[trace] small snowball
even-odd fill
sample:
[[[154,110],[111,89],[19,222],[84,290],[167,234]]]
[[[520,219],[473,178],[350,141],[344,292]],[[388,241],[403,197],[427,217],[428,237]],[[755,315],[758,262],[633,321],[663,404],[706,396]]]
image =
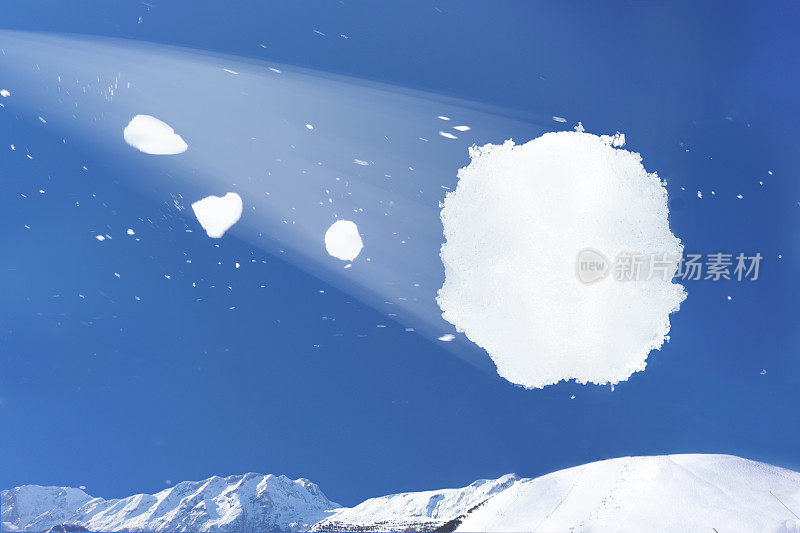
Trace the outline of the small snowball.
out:
[[[357,225],[353,222],[348,220],[338,220],[331,225],[326,232],[324,238],[325,247],[329,255],[344,261],[352,261],[358,256],[363,248],[363,242],[359,233]]]
[[[242,199],[237,193],[229,192],[224,197],[209,196],[192,204],[192,208],[196,217],[203,228],[211,238],[221,238],[227,230],[235,224],[240,218],[242,213],[243,207]]]
[[[187,143],[167,124],[156,118],[148,115],[135,115],[123,131],[124,140],[131,146],[142,152],[153,155],[175,155],[186,151],[188,147]]]

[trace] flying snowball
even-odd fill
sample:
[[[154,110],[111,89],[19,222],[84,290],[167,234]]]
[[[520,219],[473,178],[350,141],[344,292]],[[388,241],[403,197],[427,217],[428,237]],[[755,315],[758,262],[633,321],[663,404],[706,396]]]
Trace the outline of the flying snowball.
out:
[[[649,352],[662,346],[670,330],[669,314],[677,310],[686,295],[683,287],[671,281],[683,249],[679,239],[671,233],[668,222],[667,192],[656,174],[645,171],[639,155],[617,147],[624,145],[624,136],[599,136],[578,131],[548,133],[519,147],[512,142],[470,148],[471,163],[459,171],[457,188],[445,197],[441,215],[446,241],[440,250],[446,278],[436,298],[445,318],[491,356],[502,378],[533,389],[571,379],[582,383],[615,384],[644,369]],[[613,264],[607,277],[604,270],[627,253],[643,258],[637,277],[617,279]],[[588,279],[578,278],[578,255],[596,260],[600,273]],[[652,255],[670,258],[661,275],[649,276]]]
[[[173,155],[185,152],[188,147],[187,143],[166,123],[154,117],[147,115],[136,115],[123,130],[124,139],[129,145],[145,153],[155,155]]]
[[[326,249],[329,255],[344,261],[352,261],[358,256],[363,248],[363,243],[356,224],[354,222],[346,220],[338,220],[331,225],[325,234],[324,240]]]
[[[231,228],[241,217],[243,206],[242,199],[237,193],[229,192],[224,197],[209,196],[192,204],[192,208],[196,217],[203,228],[211,238],[221,238],[227,230]]]

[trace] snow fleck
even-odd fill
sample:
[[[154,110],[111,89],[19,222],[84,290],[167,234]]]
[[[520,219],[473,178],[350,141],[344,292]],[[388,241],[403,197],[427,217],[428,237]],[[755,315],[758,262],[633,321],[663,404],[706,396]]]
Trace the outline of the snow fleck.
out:
[[[352,261],[358,256],[363,248],[363,242],[359,233],[357,225],[353,222],[348,220],[337,220],[327,230],[324,237],[324,241],[327,252],[331,256],[344,261]]]
[[[667,194],[659,176],[644,169],[639,154],[611,146],[598,136],[582,132],[551,132],[518,147],[513,141],[470,148],[471,163],[459,171],[457,188],[446,195],[441,212],[445,241],[440,252],[446,279],[436,298],[445,319],[491,356],[501,377],[533,389],[571,379],[581,383],[612,384],[628,379],[634,372],[644,370],[649,352],[662,346],[670,330],[669,314],[678,310],[686,295],[683,286],[671,283],[671,276],[622,282],[610,278],[584,285],[575,273],[578,251],[594,244],[602,255],[612,260],[623,252],[633,250],[644,255],[665,254],[677,261],[683,252],[680,242],[669,230]]]
[[[3,96],[1,97],[6,98],[10,96],[11,94],[8,90],[4,89],[0,90],[0,96]]]
[[[188,146],[181,136],[175,133],[172,127],[155,117],[147,115],[136,115],[124,129],[123,136],[127,144],[145,153],[153,155],[175,155],[186,151]]]
[[[552,116],[552,120],[560,123],[564,123],[568,120],[564,118],[559,116]]]
[[[309,130],[314,130],[314,125],[310,124],[306,124],[305,127]]]
[[[102,242],[102,241],[106,240],[106,237],[103,235],[96,235],[95,237],[97,240]]]
[[[439,130],[439,135],[446,138],[451,139],[457,139],[457,136],[454,135],[448,132],[440,131]]]
[[[240,74],[238,72],[227,68],[223,68],[224,71],[230,74],[236,75]]]
[[[192,204],[192,208],[196,217],[203,228],[211,238],[221,238],[227,230],[231,228],[240,218],[242,213],[242,199],[237,193],[229,192],[224,197],[208,196]]]
[[[601,135],[600,137],[603,142],[610,145],[614,147],[621,147],[625,145],[626,140],[625,135],[618,132],[613,136],[607,135]]]
[[[358,165],[363,166],[369,166],[370,164],[369,162],[364,160],[358,159],[354,159],[353,162]]]
[[[451,119],[450,117],[442,115],[440,115],[436,117],[438,118],[438,119],[446,121],[450,121]]]
[[[439,337],[438,336],[438,340],[444,342],[450,342],[454,340],[455,336],[452,334],[447,333]]]
[[[743,195],[741,194],[737,194],[737,199],[743,199]]]
[[[135,231],[133,229],[129,228],[128,228],[126,232],[128,236],[129,235],[135,235]]]
[[[471,128],[470,126],[462,125],[460,126],[454,126],[453,129],[454,129],[461,132],[465,132],[470,130]]]
[[[700,199],[702,199],[703,195],[702,197],[702,191],[698,190],[697,193],[697,197]]]

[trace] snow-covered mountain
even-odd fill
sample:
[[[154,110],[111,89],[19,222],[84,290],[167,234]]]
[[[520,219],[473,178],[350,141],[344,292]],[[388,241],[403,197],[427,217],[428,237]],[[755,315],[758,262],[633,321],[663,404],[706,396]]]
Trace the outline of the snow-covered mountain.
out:
[[[326,511],[340,507],[327,499],[318,486],[306,479],[291,480],[284,476],[249,474],[222,478],[215,476],[199,482],[183,482],[153,495],[141,494],[122,499],[107,500],[91,497],[79,489],[34,486],[30,485],[0,492],[3,531],[32,531],[41,532],[60,525],[80,526],[90,531],[136,531],[169,532],[188,531],[199,532],[212,531],[260,532],[271,531],[303,531],[326,515]]]
[[[510,474],[495,480],[479,480],[464,488],[398,494],[369,499],[352,508],[341,508],[327,499],[316,485],[306,480],[251,474],[183,483],[154,495],[139,495],[119,500],[94,499],[77,489],[27,486],[1,492],[3,531],[44,531],[59,524],[68,530],[185,532],[190,531],[227,531],[244,533],[276,530],[347,531],[512,531],[569,532],[590,531],[638,532],[645,531],[674,532],[800,532],[800,473],[732,456],[693,454],[610,459],[563,470],[537,478],[521,478]]]
[[[458,489],[447,489],[397,494],[369,499],[352,508],[343,508],[333,512],[329,517],[312,526],[311,531],[433,531],[441,528],[453,520],[498,494],[510,488],[521,479],[515,475],[510,474],[495,480],[479,480],[466,487]]]
[[[800,492],[800,473],[731,456],[719,455],[674,455],[646,457],[627,457],[596,462],[552,473],[535,479],[506,476],[494,481],[478,481],[465,488],[400,494],[370,499],[352,508],[342,508],[312,527],[312,531],[433,531],[562,532],[597,531],[636,532],[651,531],[683,533],[688,531],[757,532],[800,531]]]

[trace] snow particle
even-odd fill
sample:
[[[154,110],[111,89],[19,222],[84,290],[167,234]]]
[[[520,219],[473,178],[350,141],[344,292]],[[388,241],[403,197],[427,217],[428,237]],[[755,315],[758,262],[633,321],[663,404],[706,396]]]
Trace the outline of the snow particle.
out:
[[[153,155],[175,155],[186,151],[188,147],[187,143],[167,124],[156,118],[148,115],[136,115],[124,129],[123,134],[125,141],[131,146],[142,152]]]
[[[328,254],[343,261],[352,261],[358,256],[363,248],[363,242],[359,233],[357,225],[353,222],[348,220],[338,220],[331,225],[326,232],[324,238],[325,246]]]
[[[450,342],[454,340],[455,336],[452,334],[445,334],[439,337],[438,336],[438,340],[444,342]]]
[[[192,204],[192,208],[196,217],[203,228],[211,238],[221,238],[227,230],[235,224],[241,217],[243,206],[241,197],[237,193],[229,192],[223,197],[209,196]]]

